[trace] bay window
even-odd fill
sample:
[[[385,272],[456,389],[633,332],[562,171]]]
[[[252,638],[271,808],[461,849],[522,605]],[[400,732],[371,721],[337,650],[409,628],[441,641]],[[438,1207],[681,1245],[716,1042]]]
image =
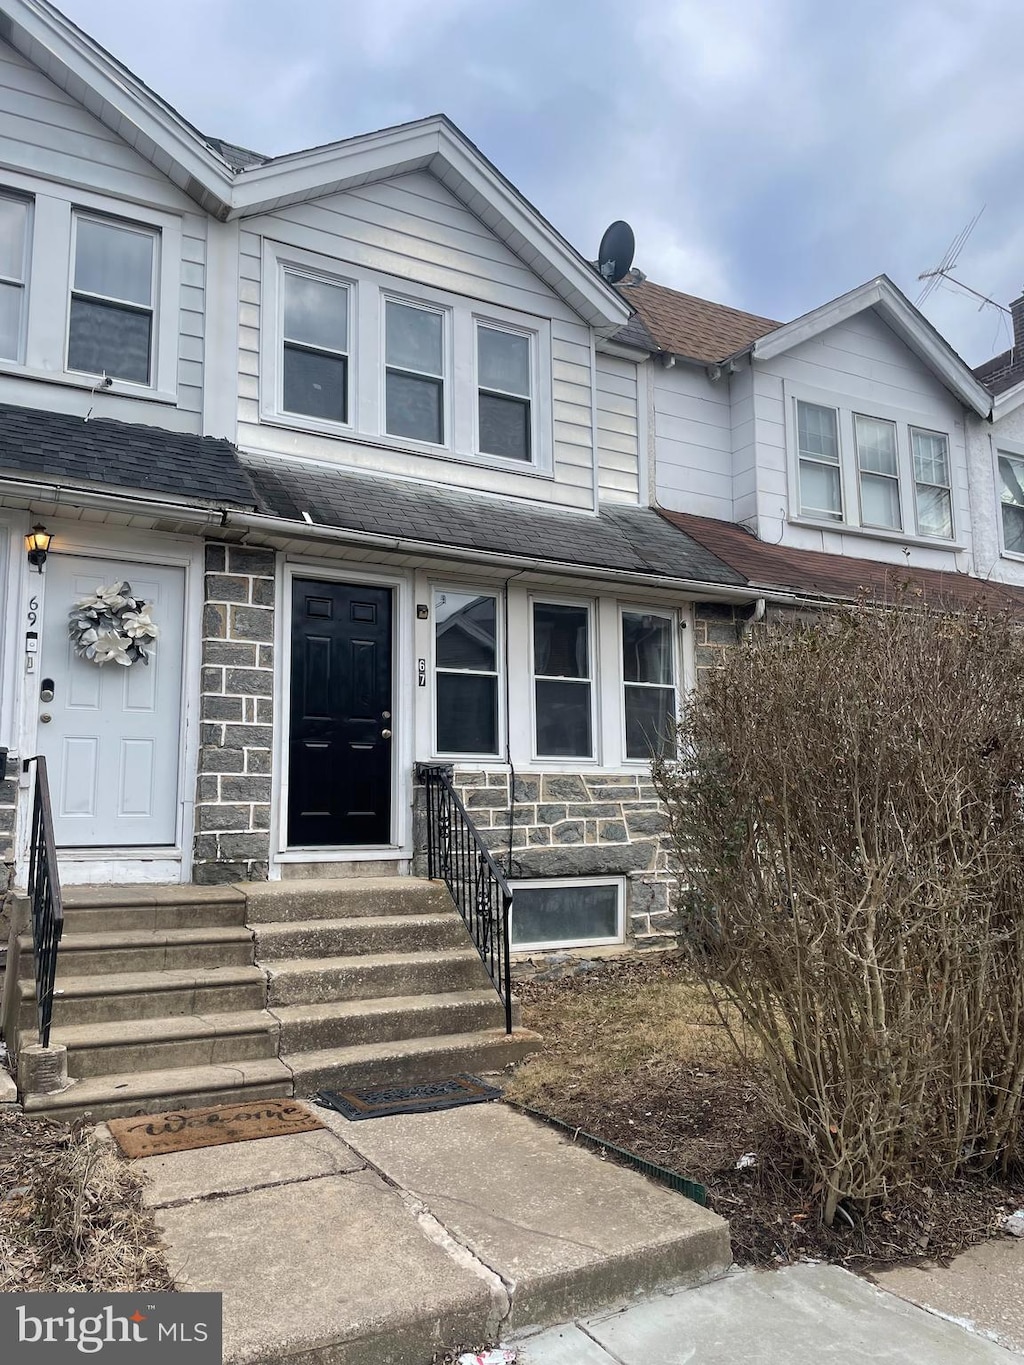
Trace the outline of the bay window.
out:
[[[664,755],[674,751],[676,712],[673,623],[671,616],[646,611],[624,610],[621,616],[621,632],[625,722],[625,751],[627,759],[650,759],[654,754]]]
[[[536,753],[539,758],[592,758],[594,752],[591,626],[590,606],[563,603],[537,602],[533,604],[532,625]]]
[[[440,754],[469,754],[495,757],[499,751],[499,729],[498,598],[493,594],[437,589],[434,594],[434,665],[435,671],[436,751]]]

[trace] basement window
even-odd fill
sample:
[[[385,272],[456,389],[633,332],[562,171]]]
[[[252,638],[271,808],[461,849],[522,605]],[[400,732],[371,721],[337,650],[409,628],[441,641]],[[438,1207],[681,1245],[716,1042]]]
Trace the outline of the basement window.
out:
[[[623,882],[621,878],[516,881],[512,883],[511,942],[513,950],[518,951],[617,944],[623,942]]]

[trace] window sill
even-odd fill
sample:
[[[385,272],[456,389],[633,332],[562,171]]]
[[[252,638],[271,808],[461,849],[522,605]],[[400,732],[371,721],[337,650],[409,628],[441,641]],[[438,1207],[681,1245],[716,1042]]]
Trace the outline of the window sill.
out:
[[[787,518],[790,525],[846,535],[898,545],[910,545],[954,553],[964,551],[967,547],[959,541],[866,527],[843,522],[801,516]]]
[[[0,374],[12,377],[45,382],[86,391],[139,401],[172,405],[177,405],[177,394],[171,391],[151,389],[115,380],[109,388],[101,388],[96,378],[72,372],[41,370],[5,360],[0,360]]]
[[[1011,551],[1002,548],[1000,553],[1000,557],[1013,562],[1024,563],[1024,553]]]
[[[291,431],[299,431],[326,437],[332,440],[402,454],[457,463],[474,468],[483,468],[517,474],[527,477],[550,480],[554,477],[553,471],[531,463],[486,455],[455,451],[451,448],[400,440],[383,434],[370,434],[359,432],[353,428],[299,417],[293,418],[277,414],[260,413],[260,425]]]

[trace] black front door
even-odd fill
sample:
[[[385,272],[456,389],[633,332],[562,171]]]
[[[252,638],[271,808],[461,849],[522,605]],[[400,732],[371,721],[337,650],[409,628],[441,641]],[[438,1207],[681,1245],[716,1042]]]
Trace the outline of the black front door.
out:
[[[392,592],[387,588],[298,579],[293,581],[288,838],[292,847],[387,844],[391,842],[392,702],[391,628]]]

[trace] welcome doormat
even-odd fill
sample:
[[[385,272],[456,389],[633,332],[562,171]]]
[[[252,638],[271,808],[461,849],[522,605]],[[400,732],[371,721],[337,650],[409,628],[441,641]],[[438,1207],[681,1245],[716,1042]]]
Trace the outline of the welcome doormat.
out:
[[[152,1115],[109,1120],[107,1125],[122,1151],[130,1159],[321,1129],[325,1125],[304,1104],[291,1100],[268,1099],[230,1105],[180,1109]]]
[[[442,1081],[408,1086],[382,1086],[320,1091],[314,1098],[320,1104],[335,1110],[350,1120],[361,1120],[400,1114],[433,1112],[501,1098],[501,1090],[468,1073],[462,1073]]]

